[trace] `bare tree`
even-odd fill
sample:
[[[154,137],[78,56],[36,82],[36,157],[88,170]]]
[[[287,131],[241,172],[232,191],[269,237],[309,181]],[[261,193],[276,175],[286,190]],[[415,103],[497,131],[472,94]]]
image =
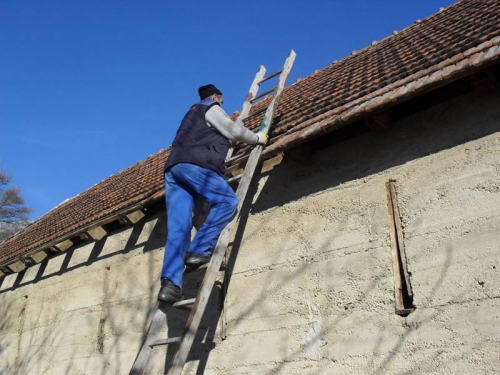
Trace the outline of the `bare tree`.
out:
[[[26,226],[28,223],[28,214],[33,211],[26,206],[24,201],[20,194],[20,189],[14,186],[10,186],[12,179],[7,173],[0,169],[0,243],[4,241]]]

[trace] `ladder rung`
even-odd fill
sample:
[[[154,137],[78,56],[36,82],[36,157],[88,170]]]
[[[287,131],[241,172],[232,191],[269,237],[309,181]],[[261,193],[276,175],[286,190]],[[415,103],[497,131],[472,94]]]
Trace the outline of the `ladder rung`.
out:
[[[188,309],[191,309],[193,304],[194,304],[196,299],[194,298],[190,299],[189,299],[178,301],[180,302],[175,302],[172,306],[172,307]]]
[[[257,115],[263,112],[267,111],[268,107],[269,106],[264,106],[258,110],[255,111],[250,114],[243,119],[243,122],[248,121],[246,120]],[[251,131],[254,131],[255,133],[255,129],[259,129],[260,128],[255,128]]]
[[[264,107],[256,111],[251,113],[247,118],[250,117],[254,116],[263,112],[267,110],[268,107],[265,107],[264,105]]]
[[[184,271],[184,273],[191,273],[196,271],[203,270],[207,269],[209,266],[209,262],[198,267],[194,266],[195,267],[186,267]],[[225,264],[221,264],[220,271],[225,271],[227,268]],[[172,305],[175,306],[175,305],[176,304]]]
[[[177,343],[181,341],[181,337],[175,337],[171,338],[165,339],[160,339],[149,345],[152,348],[156,346],[164,345],[168,345],[173,343]]]
[[[235,165],[239,163],[241,163],[248,159],[248,158],[250,155],[250,153],[246,153],[242,154],[238,154],[232,161],[231,159],[231,165]]]
[[[241,179],[243,175],[243,173],[240,174],[236,176],[234,176],[228,179],[228,181],[227,181],[229,184],[235,181],[237,181]]]
[[[259,85],[264,82],[272,78],[273,78],[278,75],[281,74],[282,70],[280,70],[278,71],[273,73],[266,77],[265,77],[258,83]]]
[[[226,164],[229,163],[233,162],[233,161],[244,157],[249,155],[252,149],[253,148],[249,148],[242,154],[237,154],[226,160]]]
[[[264,96],[270,93],[275,91],[277,87],[273,87],[273,88],[268,90],[257,96],[251,100],[249,101],[252,103],[253,103]]]

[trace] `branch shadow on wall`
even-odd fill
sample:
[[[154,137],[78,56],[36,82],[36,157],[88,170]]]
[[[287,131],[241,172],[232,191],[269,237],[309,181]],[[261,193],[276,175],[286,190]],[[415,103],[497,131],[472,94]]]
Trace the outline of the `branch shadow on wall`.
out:
[[[196,373],[200,375],[205,373],[211,352],[219,341],[217,337],[217,326],[220,321],[222,299],[219,285],[212,292],[208,306],[188,359],[187,366],[196,366]],[[102,346],[96,349],[97,353],[107,354],[114,364],[120,363],[120,357],[129,333],[125,330],[115,314],[108,310],[107,294],[113,286],[108,279],[105,279],[104,315],[102,319],[107,330],[113,333],[112,338],[104,338],[100,341]],[[246,225],[254,207],[251,201],[257,190],[257,183],[253,182],[247,199],[242,208],[242,213],[233,243],[225,282],[230,283],[230,279],[235,267],[237,256],[244,237],[252,237],[258,233],[249,233]],[[111,254],[102,254],[105,242],[104,240],[95,244],[90,253],[88,260],[77,267],[82,267],[117,254],[124,254],[140,247],[137,243],[143,226],[143,224],[132,230],[123,249]],[[144,306],[154,306],[158,285],[152,282],[145,303],[130,306],[127,313],[128,319],[133,320],[133,316],[142,316],[142,339],[147,329],[147,322],[151,319],[152,309],[145,309]],[[180,336],[188,313],[182,311],[171,309],[167,316],[168,337]],[[263,287],[256,300],[245,300],[249,306],[238,314],[237,320],[243,320],[262,308],[262,302],[269,298],[268,291]],[[141,244],[144,248],[144,253],[148,254],[165,239],[164,220],[158,220],[153,231],[158,233],[150,236],[151,240]],[[273,284],[275,289],[280,289],[298,279],[308,266],[306,262],[277,283],[270,271],[266,284]],[[299,359],[306,359],[303,354],[307,349],[307,343],[302,343],[298,349],[289,355],[281,362],[273,365],[273,370],[276,374],[284,370],[284,366]],[[185,275],[185,291],[188,298],[195,296],[201,282],[203,272]],[[27,368],[35,363],[39,355],[47,355],[34,341],[27,345],[36,348],[18,360],[19,365]],[[377,287],[377,279],[382,275],[371,275],[373,280],[359,295],[356,300],[349,301],[349,306],[355,306],[362,302],[363,298]],[[171,363],[178,345],[168,346],[166,353],[162,350],[157,350],[155,357],[164,355],[165,374]],[[387,357],[375,373],[380,373],[394,358],[411,332],[407,333],[394,348],[391,355]],[[64,254],[65,258],[57,275],[61,275],[76,268],[70,266],[70,260],[78,249],[74,249]],[[121,374],[128,370],[128,363],[124,362],[115,368],[104,368],[101,374]],[[307,339],[309,343],[319,342],[326,333],[320,329]],[[351,307],[345,307],[345,314],[340,315],[334,320],[333,327],[349,316]],[[326,251],[332,238],[327,237],[324,244],[315,251],[319,252]],[[136,278],[124,281],[131,292],[135,289]],[[439,288],[451,261],[450,259],[434,289]],[[45,280],[56,275],[43,276],[43,271],[38,270],[38,281]],[[58,339],[47,333],[42,340],[46,342]],[[152,272],[154,268],[152,256],[147,267]],[[283,252],[294,243],[283,243]],[[65,367],[68,371],[72,369],[72,362],[68,361]],[[16,288],[22,288],[24,284],[20,283]],[[246,353],[240,353],[243,358]]]
[[[60,338],[57,333],[59,327],[47,326],[46,317],[43,316],[42,305],[37,309],[32,308],[28,311],[29,295],[24,295],[21,299],[13,300],[2,304],[0,308],[0,332],[5,333],[10,331],[17,333],[16,337],[12,339],[12,335],[4,335],[0,336],[0,354],[3,360],[0,369],[1,375],[28,374],[43,374],[48,373],[52,361],[57,360],[58,353],[53,348],[59,347],[59,342]],[[71,360],[65,366],[65,373],[71,373],[73,368]],[[71,350],[70,356],[75,355],[78,350],[76,347]],[[8,348],[10,353],[6,354]],[[62,326],[64,322],[58,324]]]
[[[415,334],[415,330],[410,327],[406,327],[405,333],[399,338],[397,342],[391,349],[383,351],[385,358],[380,356],[381,343],[385,340],[385,332],[381,331],[373,349],[373,358],[369,360],[368,368],[375,369],[369,373],[378,374],[386,373],[387,369],[396,358],[407,340],[413,334]],[[304,361],[311,360],[305,353],[309,345],[322,340],[327,333],[324,329],[320,329],[303,344],[298,349],[284,357],[280,362],[272,364],[272,371],[277,374],[286,371],[284,367],[296,361]],[[352,309],[356,309],[371,292],[378,287],[379,280],[387,275],[381,274],[374,274],[369,277],[372,281],[363,289],[356,299],[352,299],[345,307],[345,313],[338,315],[326,329],[327,331],[335,330],[336,326],[349,317]],[[430,295],[434,296],[446,279],[453,259],[453,249],[449,246],[446,250],[446,258],[439,272],[439,276],[431,290]],[[249,215],[249,209],[247,208],[242,216],[240,229],[237,234],[234,243],[229,266],[230,271],[234,268],[238,250],[241,244],[245,228],[245,223]],[[253,312],[262,308],[261,301],[269,297],[266,291],[263,287],[259,297],[253,301],[248,301],[248,308],[237,315],[237,320],[244,321],[246,317],[251,316]],[[297,280],[301,274],[309,265],[300,266],[286,278],[280,278],[278,285],[272,278],[271,271],[267,282],[269,285],[273,281],[274,288],[278,289]],[[440,312],[437,312],[431,316],[428,316],[423,319],[418,319],[420,328],[430,321],[438,316]],[[314,364],[323,359],[331,365],[332,357],[321,357],[319,358],[313,358],[309,365]],[[328,243],[332,238],[327,238],[323,246],[317,250],[320,252],[328,247]],[[245,353],[241,353],[238,362],[244,362]],[[401,317],[401,323],[404,327],[406,323],[405,318]],[[383,360],[375,363],[376,356]],[[251,236],[252,234],[246,232],[245,236]],[[286,251],[286,244],[284,244],[283,251]],[[228,271],[229,277],[233,273]],[[266,280],[262,284],[266,285]],[[416,314],[421,313],[417,310]]]

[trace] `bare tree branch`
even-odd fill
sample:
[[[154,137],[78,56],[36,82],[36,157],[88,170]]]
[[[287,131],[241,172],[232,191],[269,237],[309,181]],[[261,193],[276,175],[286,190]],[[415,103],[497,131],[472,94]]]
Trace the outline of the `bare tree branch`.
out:
[[[18,187],[9,186],[13,179],[4,171],[0,169],[0,243],[14,234],[23,228],[28,224],[29,217],[27,216],[33,211],[28,207],[26,206]]]

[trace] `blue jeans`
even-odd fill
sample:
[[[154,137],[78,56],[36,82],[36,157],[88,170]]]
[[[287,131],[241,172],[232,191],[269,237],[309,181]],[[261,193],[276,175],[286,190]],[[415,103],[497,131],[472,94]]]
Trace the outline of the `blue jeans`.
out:
[[[213,171],[188,163],[179,163],[168,169],[165,174],[168,237],[165,249],[161,279],[169,279],[175,286],[182,287],[182,278],[184,267],[184,260],[186,252],[189,247],[189,252],[201,255],[210,254],[214,247],[221,232],[232,217],[238,205],[238,199],[229,185],[223,178]],[[195,198],[199,195],[210,205],[210,213],[190,245],[190,237],[192,226],[192,216]]]

